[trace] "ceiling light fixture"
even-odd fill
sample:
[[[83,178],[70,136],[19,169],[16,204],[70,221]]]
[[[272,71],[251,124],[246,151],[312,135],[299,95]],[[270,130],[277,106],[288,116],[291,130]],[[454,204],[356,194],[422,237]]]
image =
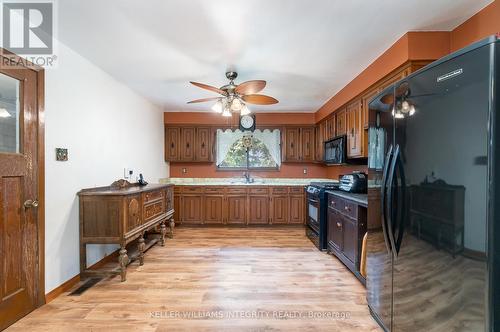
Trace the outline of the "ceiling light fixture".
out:
[[[225,108],[223,112],[222,111],[222,116],[227,117],[231,117],[232,115],[232,114],[229,108]]]
[[[215,112],[218,113],[222,113],[224,108],[224,106],[221,99],[219,99],[212,107],[211,109]]]
[[[0,118],[7,118],[13,116],[4,108],[0,108]]]

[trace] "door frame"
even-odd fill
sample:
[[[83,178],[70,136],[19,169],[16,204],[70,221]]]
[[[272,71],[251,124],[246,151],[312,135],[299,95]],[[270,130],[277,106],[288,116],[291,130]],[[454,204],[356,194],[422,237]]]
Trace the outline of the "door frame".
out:
[[[36,307],[39,307],[45,304],[45,163],[45,146],[44,142],[45,124],[45,73],[44,68],[40,67],[17,55],[5,49],[0,47],[0,60],[3,67],[5,59],[9,59],[14,62],[13,66],[18,68],[22,67],[27,70],[31,70],[35,72],[36,76],[36,88],[37,94],[36,98],[37,122],[37,136],[36,140],[37,146],[37,194],[39,204],[37,208],[37,219],[38,257],[38,261],[36,265],[36,273],[39,276],[36,278],[37,298],[35,299]]]

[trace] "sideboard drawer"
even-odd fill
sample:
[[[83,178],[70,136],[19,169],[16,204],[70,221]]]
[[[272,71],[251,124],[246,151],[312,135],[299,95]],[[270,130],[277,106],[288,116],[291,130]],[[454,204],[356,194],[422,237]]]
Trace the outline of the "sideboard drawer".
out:
[[[164,205],[163,200],[145,206],[144,209],[144,220],[147,221],[153,219],[158,216],[164,213],[165,203]]]
[[[230,194],[245,194],[247,193],[247,189],[246,188],[228,187],[227,189],[227,193]]]
[[[205,189],[205,193],[208,194],[224,194],[224,188],[222,187],[206,187]]]
[[[164,196],[164,191],[153,191],[144,193],[143,194],[144,203],[152,202],[163,198]]]
[[[288,188],[283,186],[279,186],[281,187],[273,187],[272,189],[272,193],[275,194],[287,194],[288,192]]]

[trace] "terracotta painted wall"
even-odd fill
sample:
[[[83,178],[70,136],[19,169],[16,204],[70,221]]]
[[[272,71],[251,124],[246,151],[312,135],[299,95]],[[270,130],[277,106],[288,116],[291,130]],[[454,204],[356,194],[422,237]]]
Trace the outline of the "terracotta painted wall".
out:
[[[457,50],[474,42],[482,39],[490,35],[496,34],[500,32],[500,0],[495,0],[495,1],[473,16],[468,20],[456,28],[451,33],[451,51]]]
[[[226,118],[214,113],[186,112],[164,112],[164,122],[168,124],[193,124],[200,125],[205,124],[238,127],[238,117]],[[309,164],[282,164],[280,171],[251,171],[252,176],[257,177],[288,178],[325,178],[328,174],[326,166],[311,163]],[[170,177],[206,177],[210,178],[233,177],[241,177],[244,172],[221,171],[217,170],[215,163],[208,164],[188,163],[170,163]],[[315,121],[314,113],[256,113],[256,119],[257,127],[259,126],[302,125],[308,124],[313,125]],[[182,173],[184,168],[187,173]],[[306,168],[307,174],[303,173]]]

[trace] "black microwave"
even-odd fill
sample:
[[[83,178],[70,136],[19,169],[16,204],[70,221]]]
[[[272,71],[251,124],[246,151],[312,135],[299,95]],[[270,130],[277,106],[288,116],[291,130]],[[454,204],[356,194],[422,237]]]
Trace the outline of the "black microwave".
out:
[[[345,164],[347,157],[347,135],[341,135],[329,140],[324,142],[324,160],[326,164],[330,165]]]

